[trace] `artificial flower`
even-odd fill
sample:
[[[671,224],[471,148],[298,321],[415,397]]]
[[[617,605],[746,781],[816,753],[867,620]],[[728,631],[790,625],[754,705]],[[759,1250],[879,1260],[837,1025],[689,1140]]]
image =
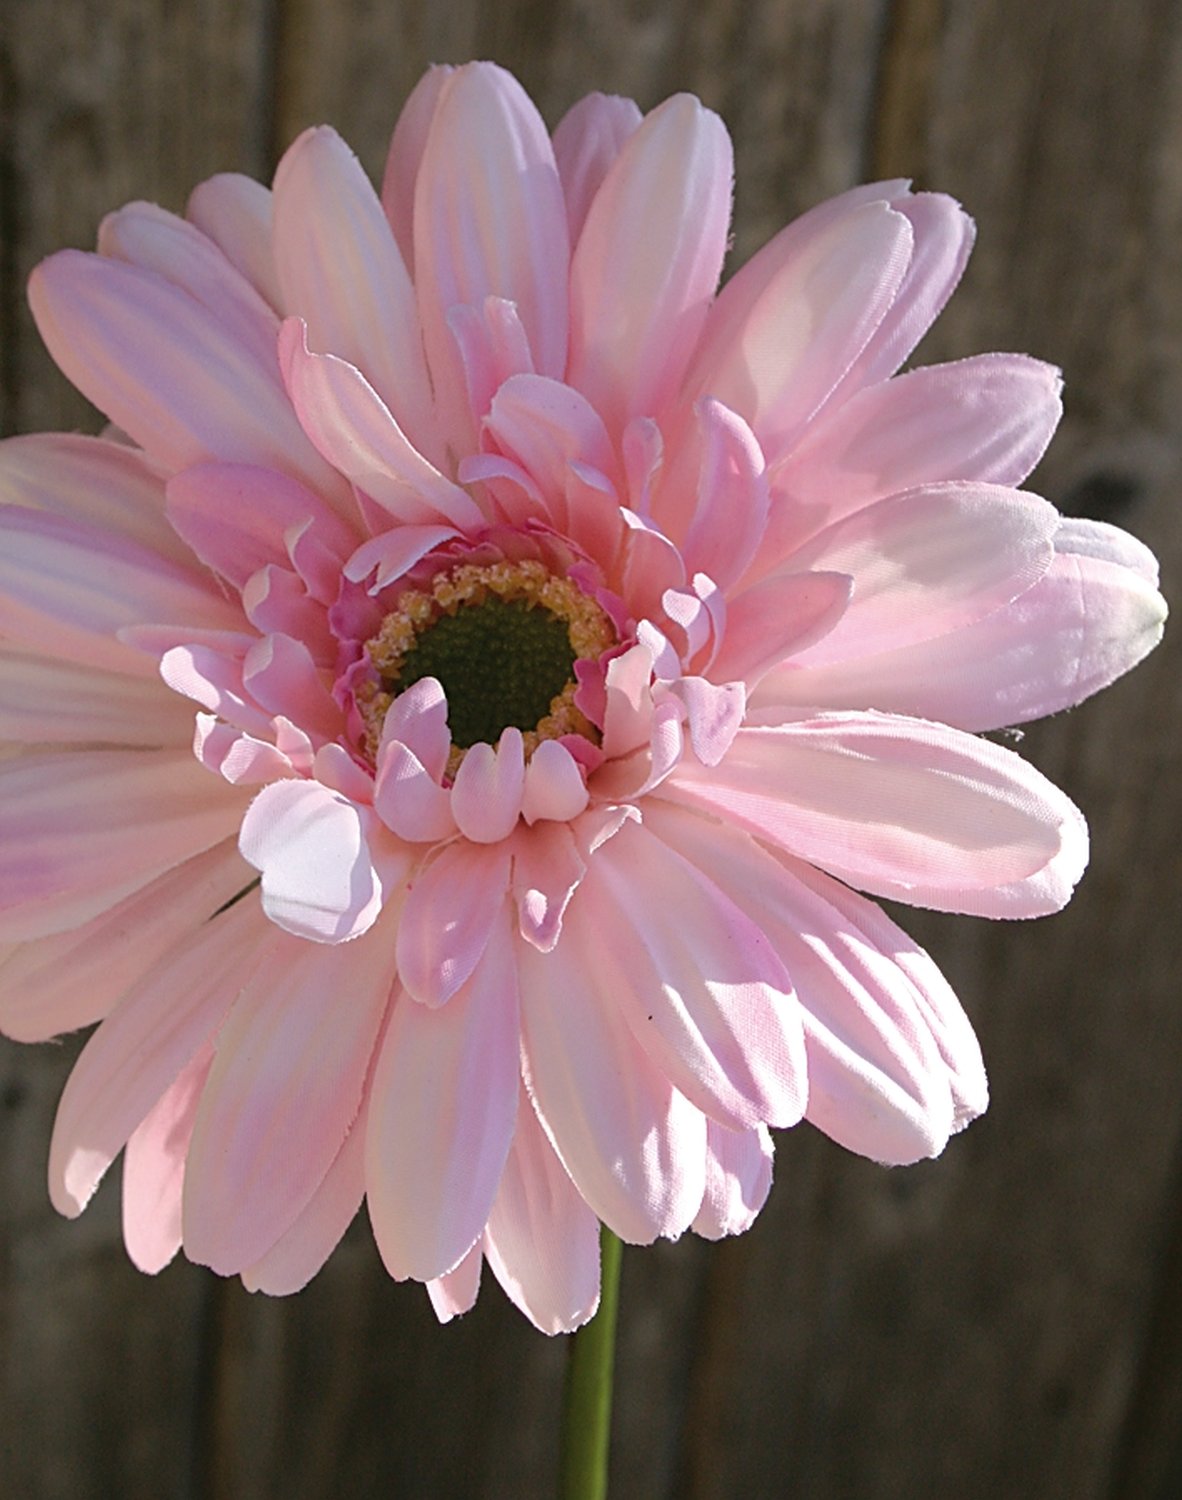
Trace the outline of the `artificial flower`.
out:
[[[22,748],[0,766],[0,1025],[32,1041],[99,1022],[63,1091],[50,1153],[51,1200],[75,1216],[122,1151],[124,1239],[136,1265],[156,1272],[177,1252],[271,1294],[297,1290],[321,1267],[363,1203],[390,1275],[425,1282],[441,1319],[472,1305],[484,1263],[539,1328],[571,1330],[596,1308],[600,1220],[628,1242],[745,1230],[769,1192],[773,1129],[808,1121],[851,1150],[889,1164],[931,1157],[986,1106],[986,1080],[972,1026],[937,968],[867,896],[989,917],[1032,917],[1062,906],[1086,864],[1086,825],[1068,798],[988,731],[1067,708],[1127,670],[1157,642],[1164,615],[1151,554],[1116,528],[1068,519],[1022,488],[1060,416],[1058,372],[1024,355],[989,355],[896,375],[956,284],[971,248],[972,223],[951,199],[885,181],[844,193],[788,226],[719,290],[731,215],[732,147],[718,117],[684,94],[644,115],[627,99],[588,96],[550,134],[517,81],[494,65],[431,70],[398,120],[380,196],[332,129],[307,130],[284,155],[270,190],[232,173],[199,185],[184,218],[135,202],[103,221],[96,254],[61,251],[34,272],[30,305],[53,359],[113,424],[105,436],[27,435],[0,448],[0,734]]]

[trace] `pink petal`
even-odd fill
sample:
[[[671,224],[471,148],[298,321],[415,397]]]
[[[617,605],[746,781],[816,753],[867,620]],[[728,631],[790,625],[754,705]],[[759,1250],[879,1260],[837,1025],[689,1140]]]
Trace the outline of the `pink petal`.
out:
[[[92,666],[146,675],[154,669],[150,660],[116,638],[121,628],[141,623],[182,624],[194,630],[228,628],[241,624],[241,615],[199,573],[88,522],[15,507],[0,507],[0,628],[11,643]]]
[[[584,811],[588,804],[589,796],[583,776],[571,753],[559,741],[547,740],[540,743],[525,768],[521,813],[526,822],[532,825],[542,820],[565,822],[572,820]]]
[[[232,326],[242,343],[249,348],[262,367],[271,367],[279,321],[273,308],[206,235],[189,222],[150,203],[136,202],[106,216],[101,225],[98,238],[98,252],[161,277],[185,292],[215,318]]]
[[[611,937],[600,946],[599,983],[612,994],[637,1039],[661,1072],[705,1114],[733,1128],[750,1128],[761,1122],[790,1127],[803,1116],[807,1095],[804,1043],[799,1016],[791,1000],[791,980],[765,935],[712,880],[687,863],[645,827],[634,824],[598,852],[580,890],[577,909],[596,930]]]
[[[373,925],[389,892],[395,888],[406,862],[380,844],[372,813],[316,781],[280,780],[264,788],[250,805],[242,821],[239,845],[242,856],[262,874],[262,903],[269,918],[286,931],[318,943],[334,945],[359,936]]]
[[[1058,553],[1046,575],[1011,604],[957,631],[892,651],[799,670],[791,663],[769,675],[757,691],[757,703],[805,703],[823,708],[869,708],[939,720],[969,731],[989,730],[1040,718],[1077,704],[1127,672],[1148,654],[1161,638],[1166,614],[1165,600],[1139,570],[1082,553]]]
[[[908,220],[883,202],[852,202],[823,218],[801,220],[779,233],[726,284],[712,312],[686,386],[689,395],[710,395],[744,417],[754,431],[770,467],[778,461],[869,340],[893,303],[911,255],[912,233]]]
[[[354,154],[330,126],[305,130],[280,161],[273,186],[275,259],[286,311],[304,319],[312,346],[340,357],[360,369],[417,450],[437,462],[443,455],[434,417],[414,292],[402,257],[378,199]]]
[[[0,941],[37,938],[85,923],[177,865],[232,835],[241,817],[245,799],[203,770],[186,750],[81,750],[54,754],[33,753],[0,765]]]
[[[191,569],[192,557],[163,516],[164,474],[143,454],[123,444],[77,434],[41,433],[7,439],[0,448],[0,504],[21,506],[44,511],[113,533]]]
[[[623,97],[592,93],[580,99],[564,116],[553,134],[553,147],[565,197],[572,246],[577,244],[591,204],[601,184],[626,142],[642,123],[643,114],[634,101]]]
[[[592,201],[571,265],[571,348],[569,381],[586,395],[617,436],[632,416],[659,415],[675,393],[698,338],[720,274],[729,223],[732,179],[730,139],[720,119],[684,93],[661,104],[628,139]]]
[[[688,571],[706,573],[725,592],[741,577],[758,551],[767,524],[769,499],[762,452],[746,422],[719,402],[707,399],[699,403],[698,416],[702,438],[702,456],[697,488],[697,505],[680,548]]]
[[[40,1041],[94,1023],[110,1011],[124,993],[163,957],[251,883],[251,872],[227,840],[180,865],[74,929],[18,945],[0,964],[0,1030],[17,1041]]]
[[[814,571],[773,576],[728,600],[725,634],[709,667],[712,678],[724,680],[743,679],[751,689],[767,671],[794,653],[803,651],[825,637],[840,621],[850,602],[855,581],[848,574]]]
[[[913,251],[896,298],[857,360],[851,366],[831,398],[835,401],[845,400],[852,392],[891,376],[909,356],[938,315],[961,278],[976,238],[974,223],[954,199],[937,193],[890,193],[892,207],[909,220],[913,235]]]
[[[240,1272],[247,1291],[260,1291],[273,1296],[287,1296],[299,1291],[318,1273],[342,1238],[361,1207],[364,1195],[365,1102],[320,1184],[291,1225],[260,1259]]]
[[[357,546],[357,536],[317,495],[290,478],[274,471],[245,465],[212,463],[195,466],[172,478],[167,488],[168,521],[205,563],[240,589],[257,570],[268,564],[285,564],[288,558],[287,533],[294,527],[306,526],[319,543],[343,561]]]
[[[192,739],[193,715],[191,706],[169,692],[158,679],[128,676],[40,656],[0,651],[0,739],[27,744],[47,743],[87,745],[100,744],[150,747],[187,745]]]
[[[375,1072],[365,1154],[368,1209],[382,1259],[392,1277],[429,1280],[455,1268],[479,1238],[489,1214],[513,1135],[520,1074],[516,974],[507,916],[503,908],[475,973],[444,1008],[429,1009],[403,997],[395,1005]]]
[[[470,747],[456,774],[451,796],[452,813],[461,832],[466,838],[482,844],[491,844],[507,838],[517,824],[521,812],[524,786],[524,761],[521,731],[511,727],[504,730],[495,749],[486,743],[478,743]]]
[[[939,1154],[954,1127],[953,1078],[959,1103],[978,1114],[987,1100],[979,1048],[962,1011],[926,954],[868,902],[799,861],[773,857],[740,831],[682,813],[671,816],[662,811],[653,824],[670,844],[712,874],[767,935],[791,975],[804,1025],[808,1078],[807,1119],[849,1149],[883,1162],[904,1163]]]
[[[434,548],[458,534],[454,528],[442,525],[402,525],[391,531],[384,532],[364,543],[349,557],[343,570],[345,577],[353,582],[363,582],[377,569],[369,590],[376,593],[393,581],[397,580]]]
[[[134,985],[89,1040],[70,1075],[59,1104],[50,1151],[49,1189],[55,1208],[66,1217],[75,1218],[85,1207],[102,1177],[138,1125],[212,1035],[256,965],[264,960],[275,935],[256,902],[245,899],[180,943]]]
[[[541,952],[550,952],[560,937],[563,914],[586,869],[572,832],[565,824],[544,822],[531,829],[519,829],[513,839],[512,892],[517,905],[520,935]]]
[[[235,1274],[257,1262],[295,1222],[327,1175],[360,1108],[371,1056],[388,1003],[394,975],[389,931],[380,929],[373,937],[342,948],[310,945],[283,935],[238,997],[217,1036],[214,1063],[199,1106],[187,1163],[184,1199],[184,1241],[187,1257],[222,1274]]]
[[[291,410],[273,354],[265,361],[243,342],[233,325],[209,314],[194,298],[157,275],[109,259],[66,250],[41,263],[29,280],[29,298],[40,333],[54,358],[68,378],[141,447],[172,471],[211,459],[252,463],[279,470],[310,485],[338,508],[352,504],[345,485],[313,451]]]
[[[723,764],[709,771],[686,759],[663,785],[660,795],[717,815],[871,893],[935,909],[990,916],[1033,916],[1059,909],[1086,864],[1086,837],[1079,812],[1058,789],[1011,751],[941,725],[880,714],[821,714],[814,718],[741,730]]]
[[[483,1258],[482,1246],[478,1241],[453,1271],[428,1281],[426,1285],[433,1310],[439,1322],[445,1324],[470,1311],[475,1304],[479,1293]]]
[[[706,1118],[677,1090],[640,1047],[618,1006],[614,987],[602,973],[605,935],[579,896],[567,911],[562,941],[552,953],[541,955],[525,944],[519,950],[525,1080],[554,1149],[593,1212],[626,1241],[650,1244],[658,1235],[677,1237],[695,1217],[704,1188]]]
[[[452,813],[450,794],[428,770],[412,749],[396,739],[384,739],[380,753],[373,801],[374,809],[385,825],[400,838],[412,843],[435,843],[449,838],[456,833],[456,821]]]
[[[697,1234],[712,1240],[745,1232],[752,1224],[765,1203],[771,1187],[774,1146],[766,1126],[744,1131],[730,1130],[711,1120],[708,1125],[706,1184],[702,1205],[692,1227]]]
[[[383,742],[397,740],[412,750],[434,780],[440,781],[444,774],[451,743],[447,723],[447,702],[441,685],[437,679],[427,677],[419,680],[397,696],[387,714],[383,730]]]
[[[1050,565],[1059,515],[1048,503],[1028,493],[996,486],[952,483],[932,485],[883,500],[829,527],[791,556],[791,571],[818,570],[849,574],[855,580],[850,605],[834,629],[794,658],[799,664],[811,666],[902,646],[959,628],[1014,600],[1042,577]]]
[[[268,189],[253,179],[239,173],[222,173],[207,180],[192,191],[186,209],[186,216],[221,249],[225,256],[278,312],[284,311],[272,254],[271,233],[271,195]]]
[[[413,219],[416,182],[431,123],[444,85],[455,70],[450,65],[432,65],[412,91],[401,111],[392,136],[381,188],[381,201],[408,271],[414,272],[414,240]]]
[[[344,717],[326,683],[326,674],[317,666],[304,642],[282,634],[270,634],[255,642],[244,655],[242,677],[244,688],[251,698],[269,714],[282,716],[300,725],[310,736],[333,740],[344,729]]]
[[[398,968],[403,985],[414,998],[433,1008],[449,1000],[473,974],[487,946],[509,883],[510,851],[498,845],[474,845],[459,840],[442,848],[416,875],[408,890],[397,937]]]
[[[503,298],[488,296],[479,307],[458,303],[447,311],[446,322],[459,354],[471,418],[479,426],[486,416],[498,389],[507,380],[519,375],[535,373],[533,355],[516,304]],[[471,455],[461,463],[461,482],[469,482],[462,475],[463,463],[473,462]]]
[[[566,364],[568,235],[565,208],[549,137],[537,110],[514,78],[493,64],[477,63],[456,70],[441,87],[417,174],[414,205],[415,277],[429,363],[449,442],[457,453],[475,449],[459,356],[446,322],[449,310],[458,303],[480,307],[490,295],[516,303],[532,351],[534,367],[543,374],[561,378]]]
[[[594,1315],[600,1298],[599,1224],[556,1157],[523,1090],[513,1142],[485,1233],[485,1252],[495,1276],[512,1301],[543,1333],[571,1332]]]
[[[279,341],[279,356],[290,397],[305,432],[322,455],[398,521],[414,524],[449,522],[461,527],[478,527],[485,518],[466,493],[443,476],[411,443],[374,389],[357,368],[333,355],[309,352],[303,324],[294,318],[283,323]]]
[[[204,1045],[130,1136],[124,1154],[122,1190],[122,1234],[129,1256],[138,1269],[148,1274],[157,1274],[174,1258],[182,1243],[182,1202],[185,1162],[198,1104],[213,1058],[212,1046]]]
[[[333,672],[336,668],[340,644],[338,637],[331,631],[326,608],[309,596],[303,580],[293,569],[267,563],[249,578],[242,591],[243,610],[251,624],[271,642],[280,639],[291,639],[297,642],[315,668]],[[323,723],[332,723],[334,733],[341,723],[341,714],[334,702],[332,716],[328,718],[326,709]],[[254,694],[254,683],[252,677],[249,683]]]
[[[774,555],[784,555],[804,537],[891,493],[948,480],[976,481],[1019,486],[1040,459],[1061,416],[1061,378],[1055,368],[1021,355],[990,354],[949,364],[922,368],[855,393],[848,402],[831,405],[773,476],[775,523],[769,528],[768,545]]]

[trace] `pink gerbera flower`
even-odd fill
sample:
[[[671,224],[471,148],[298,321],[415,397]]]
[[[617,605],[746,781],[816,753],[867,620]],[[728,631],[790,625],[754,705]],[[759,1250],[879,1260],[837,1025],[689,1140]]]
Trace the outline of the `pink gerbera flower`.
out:
[[[769,1192],[773,1128],[807,1119],[849,1149],[892,1164],[933,1155],[986,1105],[985,1075],[970,1023],[930,959],[862,894],[990,917],[1032,917],[1061,907],[1086,863],[1086,826],[1070,800],[1010,750],[975,735],[1073,705],[1135,664],[1159,639],[1164,613],[1151,554],[1114,527],[1068,520],[1020,485],[1060,415],[1058,373],[1026,356],[991,355],[895,376],[961,275],[973,229],[955,202],[890,181],[850,191],[794,222],[717,292],[728,232],[732,170],[726,129],[691,96],[673,97],[645,117],[626,99],[585,98],[551,135],[510,75],[483,64],[429,72],[399,119],[380,200],[332,130],[308,130],[283,157],[271,191],[232,174],[202,184],[183,219],[137,202],[104,221],[96,255],[64,251],[33,274],[31,306],[53,358],[119,430],[105,438],[45,435],[13,439],[0,453],[2,734],[26,748],[0,768],[3,1029],[30,1041],[100,1021],[65,1087],[50,1155],[52,1201],[77,1215],[120,1150],[128,1252],[148,1272],[177,1252],[271,1293],[294,1291],[318,1270],[364,1201],[389,1273],[426,1282],[443,1319],[472,1305],[484,1259],[518,1307],[549,1332],[577,1327],[597,1305],[599,1220],[629,1241],[744,1230]]]

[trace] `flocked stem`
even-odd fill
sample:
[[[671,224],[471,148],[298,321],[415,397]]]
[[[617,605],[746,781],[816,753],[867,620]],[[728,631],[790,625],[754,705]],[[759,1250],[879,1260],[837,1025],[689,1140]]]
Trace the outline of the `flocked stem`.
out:
[[[599,1308],[594,1318],[571,1338],[564,1399],[560,1492],[561,1500],[604,1500],[607,1495],[615,1339],[622,1244],[606,1226],[601,1226],[601,1291]]]

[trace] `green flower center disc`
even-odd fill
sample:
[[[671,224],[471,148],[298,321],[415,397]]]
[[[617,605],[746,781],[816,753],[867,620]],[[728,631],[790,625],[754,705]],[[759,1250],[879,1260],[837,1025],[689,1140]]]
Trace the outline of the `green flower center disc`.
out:
[[[573,677],[574,654],[567,622],[523,599],[504,599],[490,593],[482,602],[463,605],[422,630],[406,653],[396,681],[386,685],[399,694],[424,677],[435,677],[447,696],[449,729],[454,745],[464,749],[481,742],[496,744],[502,731],[511,725],[527,733],[550,713],[553,700],[562,694]]]

